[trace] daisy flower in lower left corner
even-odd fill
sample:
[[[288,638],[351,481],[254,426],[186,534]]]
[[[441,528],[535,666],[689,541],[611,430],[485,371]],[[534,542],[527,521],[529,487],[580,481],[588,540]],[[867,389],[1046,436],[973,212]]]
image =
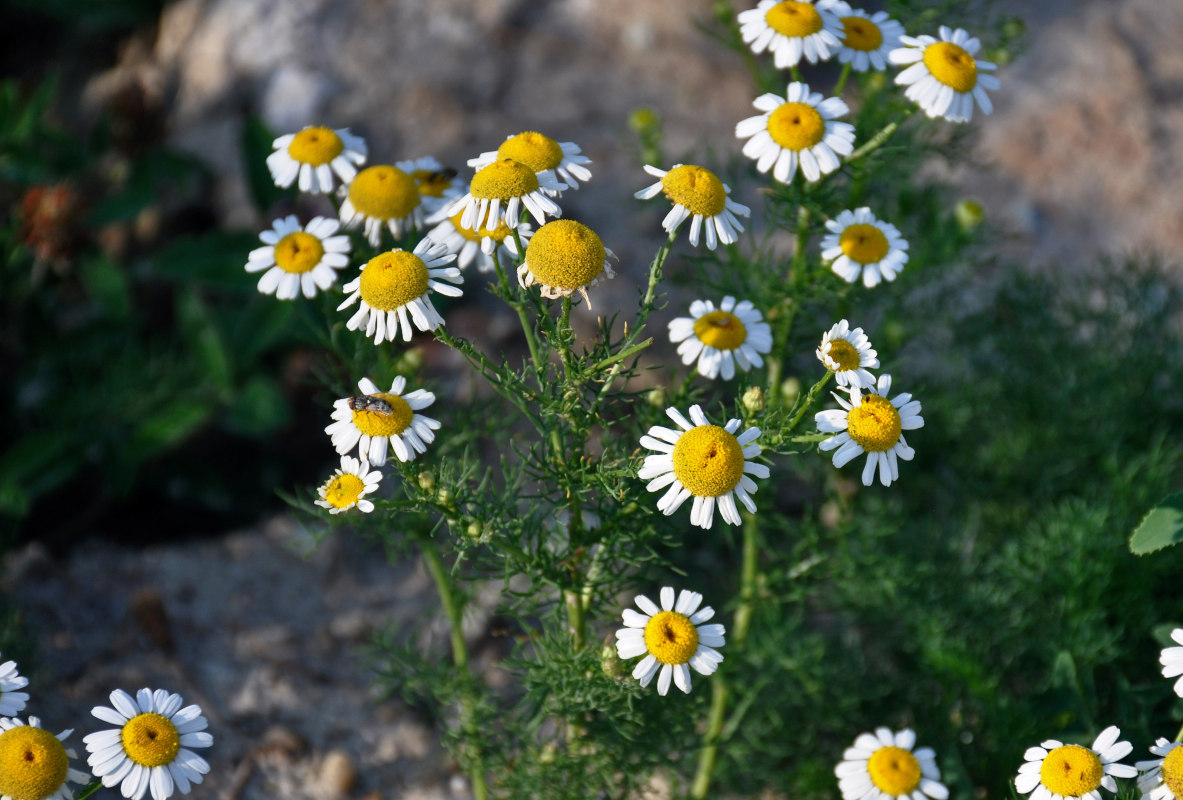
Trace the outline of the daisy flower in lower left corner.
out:
[[[72,800],[73,792],[68,782],[84,785],[91,779],[88,774],[70,767],[68,759],[76,757],[76,753],[62,744],[71,735],[72,729],[56,735],[40,727],[40,720],[36,717],[28,717],[28,724],[19,719],[0,717],[0,796],[6,800]]]
[[[690,666],[703,675],[713,674],[724,657],[714,648],[725,645],[725,627],[721,624],[703,624],[713,617],[714,611],[710,606],[700,607],[703,597],[699,593],[683,590],[676,596],[673,587],[663,587],[660,592],[661,608],[644,595],[638,595],[634,600],[643,613],[627,608],[621,613],[625,627],[616,631],[618,656],[623,660],[645,655],[631,673],[644,688],[658,675],[658,693],[663,696],[668,693],[671,681],[686,694],[691,691]]]
[[[366,495],[375,492],[383,475],[376,470],[371,469],[369,463],[365,458],[359,459],[342,455],[340,467],[328,481],[318,489],[319,499],[315,500],[316,505],[329,509],[330,514],[336,515],[356,506],[362,513],[370,513],[375,509],[371,500],[364,499]]]
[[[435,403],[434,393],[419,389],[403,394],[407,379],[397,375],[388,392],[383,392],[368,378],[363,378],[357,383],[363,394],[334,401],[333,422],[325,429],[338,453],[344,455],[357,445],[360,457],[377,467],[385,463],[388,449],[392,448],[400,461],[410,462],[419,454],[423,453],[435,437],[434,431],[440,428],[440,422],[417,412]]]
[[[1030,800],[1100,800],[1099,787],[1115,793],[1119,790],[1115,778],[1133,778],[1137,773],[1135,767],[1115,762],[1132,752],[1132,745],[1127,741],[1118,741],[1121,732],[1117,726],[1109,726],[1097,736],[1091,747],[1063,743],[1057,740],[1045,740],[1040,746],[1028,748],[1024,755],[1025,760],[1013,782],[1018,794],[1030,794]]]
[[[90,754],[88,762],[95,774],[108,789],[120,784],[122,795],[130,800],[140,800],[150,789],[153,800],[166,800],[176,791],[187,795],[192,785],[200,784],[209,770],[209,763],[190,749],[212,746],[213,736],[206,731],[207,721],[196,704],[182,707],[183,699],[179,694],[145,688],[139,690],[135,698],[118,688],[109,695],[113,707],[97,706],[91,711],[94,717],[118,727],[86,735],[84,741]]]
[[[887,800],[891,798],[904,798],[908,800],[946,800],[949,791],[940,781],[940,771],[936,764],[934,751],[928,747],[915,749],[916,735],[910,728],[894,732],[884,726],[871,733],[864,733],[858,736],[852,746],[844,751],[843,760],[834,769],[839,781],[839,788],[844,800]]]

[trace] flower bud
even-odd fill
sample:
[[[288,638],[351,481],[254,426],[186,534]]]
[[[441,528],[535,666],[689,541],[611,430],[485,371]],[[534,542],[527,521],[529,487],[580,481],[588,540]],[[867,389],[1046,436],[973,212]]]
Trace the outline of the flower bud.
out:
[[[765,408],[765,396],[762,388],[758,386],[751,386],[744,393],[741,401],[744,409],[750,414],[757,414]]]
[[[981,224],[985,217],[985,213],[981,203],[972,198],[966,198],[957,203],[954,208],[954,216],[957,223],[963,232],[967,233],[971,232]]]
[[[435,483],[434,476],[430,471],[421,471],[417,477],[417,481],[420,488],[424,491],[431,491],[434,487]]]
[[[781,395],[785,404],[791,406],[795,404],[800,395],[801,389],[801,382],[795,377],[789,377],[782,382],[780,386]]]
[[[657,408],[663,409],[667,406],[666,397],[666,392],[664,387],[655,387],[646,394],[646,401],[651,405]]]
[[[633,131],[639,134],[644,134],[651,133],[657,129],[660,124],[660,118],[657,112],[653,109],[649,107],[638,107],[631,112],[628,118],[628,124]]]
[[[619,680],[625,677],[628,673],[628,668],[620,658],[614,643],[609,642],[605,644],[601,650],[601,666],[604,674],[611,678]]]
[[[474,520],[468,523],[465,532],[468,537],[474,539],[478,539],[481,537],[483,530],[482,525]]]
[[[439,503],[446,506],[451,504],[453,499],[453,493],[446,487],[441,487],[436,494],[436,498]]]

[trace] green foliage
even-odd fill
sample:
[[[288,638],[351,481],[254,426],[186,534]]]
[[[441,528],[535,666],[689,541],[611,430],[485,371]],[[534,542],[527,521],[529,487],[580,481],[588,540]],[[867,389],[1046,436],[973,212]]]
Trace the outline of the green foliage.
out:
[[[1183,493],[1175,493],[1165,498],[1147,513],[1131,536],[1129,544],[1131,552],[1137,555],[1145,555],[1175,544],[1183,539]]]

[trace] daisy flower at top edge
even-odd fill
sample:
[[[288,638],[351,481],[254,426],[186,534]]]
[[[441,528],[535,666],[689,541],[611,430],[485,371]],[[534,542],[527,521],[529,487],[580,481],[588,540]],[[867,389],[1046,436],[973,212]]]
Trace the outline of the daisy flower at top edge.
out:
[[[696,300],[690,304],[690,317],[678,317],[668,323],[670,342],[679,343],[678,352],[685,366],[697,362],[697,372],[705,378],[714,379],[721,375],[724,380],[733,379],[737,365],[742,372],[764,365],[762,355],[770,352],[772,345],[771,329],[768,323],[763,321],[762,313],[748,300],[737,302],[733,296],[725,296],[718,309],[710,300]]]
[[[336,271],[348,266],[351,243],[348,235],[335,235],[340,227],[337,220],[317,216],[305,226],[300,225],[295,214],[275,220],[271,229],[260,232],[260,239],[265,245],[250,251],[245,269],[249,274],[266,270],[257,283],[257,289],[264,294],[273,294],[280,300],[293,300],[302,292],[306,298],[314,298],[318,290],[328,289],[336,280]]]
[[[518,225],[523,206],[540,225],[544,224],[547,216],[559,218],[562,214],[561,208],[548,196],[561,192],[565,185],[550,178],[548,173],[535,174],[529,166],[508,158],[502,158],[478,170],[470,183],[468,192],[445,207],[445,212],[450,216],[461,212],[460,226],[471,229],[495,229],[503,222],[512,229]]]
[[[1183,743],[1171,741],[1161,737],[1148,749],[1158,758],[1135,763],[1135,768],[1141,773],[1138,778],[1137,785],[1142,794],[1142,800],[1183,800]]]
[[[274,152],[265,160],[277,187],[286,188],[298,179],[299,191],[315,194],[325,194],[332,191],[335,183],[334,174],[345,183],[351,182],[356,173],[356,166],[366,162],[367,150],[364,140],[350,133],[349,128],[333,130],[325,127],[310,126],[297,133],[279,137],[273,141]]]
[[[0,664],[0,717],[14,717],[25,708],[29,695],[25,692],[16,691],[26,687],[29,682],[27,678],[20,675],[15,661],[11,660]]]
[[[786,69],[796,66],[803,56],[810,64],[826,60],[839,49],[842,30],[836,16],[820,3],[815,5],[812,0],[761,0],[756,8],[741,12],[738,16],[741,37],[756,55],[766,50],[773,52],[776,69]]]
[[[757,171],[764,173],[771,170],[774,178],[784,184],[791,183],[799,167],[807,181],[816,182],[821,176],[837,170],[840,165],[839,156],[849,155],[853,150],[854,126],[836,119],[848,113],[849,108],[841,98],[835,97],[824,99],[822,93],[811,93],[807,83],[791,82],[784,97],[769,93],[756,98],[753,104],[762,114],[739,121],[736,126],[736,137],[747,140],[743,147],[744,155],[755,160]]]
[[[362,378],[358,384],[362,395],[335,400],[332,416],[333,422],[325,429],[338,453],[344,455],[357,446],[360,457],[376,467],[386,462],[388,446],[401,461],[409,462],[426,451],[427,445],[433,442],[440,424],[437,420],[417,413],[435,403],[435,394],[419,389],[404,394],[407,379],[396,375],[389,391],[383,392],[368,378]]]
[[[902,431],[922,428],[924,423],[920,413],[922,405],[906,392],[888,400],[892,380],[890,374],[882,374],[864,396],[858,388],[851,387],[848,401],[837,393],[832,394],[843,408],[818,412],[814,417],[818,431],[837,434],[819,443],[819,451],[837,450],[833,456],[833,466],[840,468],[859,455],[866,453],[867,457],[862,474],[862,484],[870,486],[878,467],[881,484],[888,486],[898,478],[898,459],[912,460],[915,452],[906,442]]]
[[[424,209],[418,183],[412,176],[398,166],[384,164],[369,166],[359,172],[342,190],[343,200],[339,214],[342,223],[347,230],[362,226],[367,240],[374,247],[379,247],[381,232],[385,226],[396,240],[409,231],[422,228],[424,223]]]
[[[635,602],[643,613],[627,608],[621,613],[625,627],[616,631],[618,657],[624,660],[644,655],[631,674],[646,688],[656,674],[658,694],[665,697],[672,682],[685,693],[691,692],[691,667],[704,676],[714,673],[724,657],[715,648],[725,645],[725,627],[721,624],[703,624],[713,617],[714,611],[710,606],[700,607],[703,595],[683,589],[676,596],[673,587],[663,587],[660,592],[661,608],[644,595],[636,595]]]
[[[1013,781],[1018,794],[1030,794],[1031,800],[1052,800],[1057,797],[1066,800],[1100,800],[1100,787],[1117,793],[1116,777],[1131,778],[1138,773],[1133,766],[1115,763],[1132,751],[1132,744],[1119,740],[1120,732],[1116,726],[1110,726],[1100,733],[1089,748],[1072,744],[1066,745],[1057,740],[1045,740],[1040,746],[1028,748],[1024,754],[1024,761]]]
[[[668,233],[673,234],[687,218],[692,218],[689,239],[692,246],[698,246],[700,230],[705,227],[707,249],[714,250],[719,242],[732,245],[744,229],[737,216],[749,217],[750,208],[731,200],[729,187],[712,172],[696,165],[675,164],[668,172],[646,164],[643,169],[650,175],[659,178],[657,182],[633,195],[638,199],[649,199],[662,192],[674,205],[663,221],[662,226]]]
[[[815,353],[817,357],[826,368],[834,373],[836,382],[842,387],[869,388],[875,385],[875,378],[867,369],[877,369],[880,365],[877,355],[868,338],[861,328],[850,329],[847,319],[842,319],[823,335],[821,343]]]
[[[573,142],[559,142],[535,131],[526,131],[508,137],[496,151],[485,152],[467,162],[470,167],[480,170],[500,159],[508,158],[526,165],[534,171],[540,182],[545,181],[543,192],[555,197],[567,188],[578,190],[580,180],[586,183],[592,177],[585,165],[591,163],[590,159],[582,154],[581,148]],[[562,188],[547,188],[555,184],[563,184]]]
[[[577,291],[591,309],[587,289],[615,276],[608,259],[616,256],[603,245],[598,235],[587,226],[573,220],[556,220],[542,226],[534,234],[526,248],[525,259],[517,270],[519,284],[524,288],[539,284],[542,296],[551,299],[571,296]]]
[[[867,206],[852,210],[844,210],[835,218],[825,222],[828,232],[820,243],[822,260],[831,262],[831,270],[849,284],[861,278],[865,288],[875,288],[882,280],[893,281],[909,259],[908,251],[909,245],[894,225],[877,219]]]
[[[371,513],[375,505],[364,497],[376,491],[382,476],[376,469],[372,469],[365,458],[359,459],[345,455],[341,455],[341,465],[330,479],[318,489],[319,498],[315,501],[316,505],[329,509],[330,514],[336,515],[356,506],[362,513]],[[393,405],[383,400],[381,403],[370,403],[370,408],[393,414]]]
[[[494,258],[499,259],[503,267],[517,260],[518,254],[517,243],[513,235],[514,231],[503,222],[491,231],[483,227],[473,230],[464,227],[459,223],[463,212],[449,215],[443,209],[427,219],[427,223],[434,226],[426,234],[427,238],[444,245],[448,252],[456,255],[456,264],[463,271],[476,262],[479,272],[491,272],[495,271]],[[529,222],[521,222],[515,230],[524,245],[528,242],[533,232]]]
[[[464,183],[458,176],[457,170],[445,166],[434,157],[426,156],[415,159],[395,162],[395,166],[410,175],[417,185],[425,214],[432,215],[464,194]]]
[[[27,724],[19,718],[0,717],[0,796],[8,800],[73,800],[73,791],[68,783],[84,785],[90,781],[90,774],[70,767],[69,759],[77,757],[74,750],[66,748],[63,743],[74,731],[66,730],[56,735],[40,727],[40,718],[29,716]]]
[[[940,40],[926,35],[917,37],[901,36],[901,47],[891,51],[888,59],[895,65],[910,65],[897,76],[894,82],[907,87],[905,95],[920,106],[930,118],[942,117],[950,122],[963,123],[971,121],[975,101],[985,115],[992,113],[992,104],[986,92],[1001,87],[996,76],[984,73],[998,69],[994,63],[975,59],[981,43],[962,29],[952,30],[944,25],[939,28]]]
[[[1163,648],[1160,654],[1160,661],[1163,677],[1172,678],[1183,675],[1183,646]],[[1183,629],[1176,628],[1171,633],[1172,640],[1178,644],[1183,645]],[[1183,676],[1174,685],[1174,692],[1183,698]]]
[[[934,751],[926,747],[914,750],[916,734],[908,728],[895,733],[886,727],[879,727],[872,733],[859,734],[852,746],[843,751],[843,759],[834,769],[839,781],[839,788],[844,800],[888,800],[892,798],[946,800],[949,791],[941,782]]]
[[[843,31],[841,45],[838,51],[839,63],[849,63],[854,71],[863,72],[871,68],[881,71],[886,69],[890,52],[899,47],[900,38],[905,32],[903,26],[884,11],[878,11],[871,15],[861,9],[854,9],[844,0],[820,0],[819,6],[828,10],[837,17]]]

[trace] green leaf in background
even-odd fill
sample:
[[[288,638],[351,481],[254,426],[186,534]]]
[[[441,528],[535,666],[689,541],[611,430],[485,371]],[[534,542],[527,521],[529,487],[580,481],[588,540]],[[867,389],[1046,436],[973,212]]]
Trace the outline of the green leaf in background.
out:
[[[107,316],[115,320],[125,320],[129,316],[131,301],[127,278],[122,268],[104,255],[99,255],[85,262],[80,276],[90,295],[97,305],[101,307]]]
[[[199,283],[208,288],[228,289],[246,294],[256,293],[257,276],[248,275],[244,270],[249,252],[260,244],[257,234],[238,231],[219,231],[199,236],[177,236],[152,257],[152,271],[156,276],[189,284]]]
[[[270,435],[290,422],[292,415],[288,400],[277,381],[273,378],[263,375],[254,375],[237,394],[227,417],[227,422],[231,429],[246,435],[263,437]]]
[[[156,413],[148,417],[138,426],[127,445],[126,454],[129,459],[142,462],[179,444],[195,433],[196,429],[206,422],[214,410],[212,404],[202,398],[182,398],[164,406]]]
[[[211,387],[223,398],[228,398],[232,387],[232,362],[222,335],[211,313],[202,299],[195,291],[182,291],[177,298],[177,318],[183,335],[203,370],[203,376]]]
[[[1170,495],[1162,501],[1145,516],[1130,538],[1129,545],[1131,552],[1137,555],[1144,555],[1183,541],[1183,492]]]
[[[277,136],[256,116],[249,116],[243,126],[241,148],[244,170],[252,199],[257,210],[266,216],[270,211],[288,192],[276,186],[265,161],[273,150],[272,143]]]
[[[46,429],[34,431],[22,437],[6,451],[0,461],[0,515],[20,517],[25,515],[32,501],[66,481],[82,464],[71,452],[74,444],[55,430]]]

